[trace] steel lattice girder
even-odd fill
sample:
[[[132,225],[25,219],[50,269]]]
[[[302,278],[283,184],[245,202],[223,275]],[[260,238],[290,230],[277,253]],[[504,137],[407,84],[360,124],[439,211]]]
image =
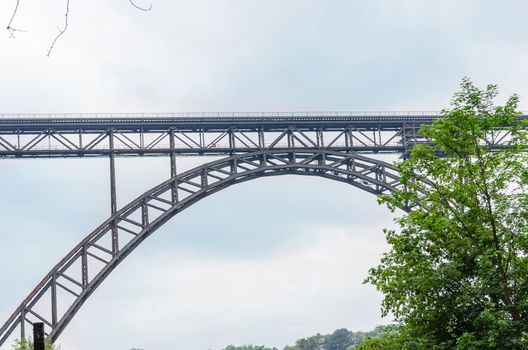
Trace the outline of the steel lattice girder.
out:
[[[438,115],[430,113],[398,114],[368,114],[340,112],[322,113],[231,113],[147,115],[45,115],[22,119],[20,115],[8,116],[0,114],[0,158],[77,157],[111,157],[112,216],[82,241],[49,272],[0,329],[0,347],[18,327],[24,339],[26,325],[37,321],[45,323],[49,327],[52,340],[56,340],[85,301],[123,259],[146,238],[173,216],[201,199],[228,186],[260,177],[290,174],[319,176],[348,183],[371,193],[378,194],[401,188],[397,170],[388,163],[362,156],[357,153],[400,153],[405,157],[414,144],[428,142],[419,133],[419,126],[432,122]],[[169,155],[171,162],[171,179],[150,190],[118,211],[115,205],[115,181],[114,156],[156,156]],[[208,155],[226,154],[230,157],[203,165],[176,176],[176,155]],[[497,129],[484,142],[493,148],[501,148],[510,138],[506,131]],[[64,293],[69,294],[73,300],[63,297]]]
[[[103,157],[112,152],[117,156],[159,156],[172,154],[187,155],[212,155],[251,152],[266,149],[280,149],[297,148],[316,149],[323,148],[339,151],[352,151],[366,153],[407,153],[414,144],[427,142],[418,132],[421,125],[431,123],[440,114],[423,112],[411,113],[380,113],[321,112],[317,113],[216,113],[194,114],[168,114],[48,115],[0,115],[0,158],[75,157]],[[499,146],[508,139],[507,133],[498,129],[493,135],[489,135],[489,144]]]
[[[385,162],[351,153],[322,150],[314,151],[298,149],[261,151],[233,156],[207,163],[178,175],[146,192],[122,208],[86,237],[47,274],[15,311],[0,330],[0,347],[18,327],[21,337],[25,337],[25,326],[34,322],[43,322],[51,329],[50,336],[54,342],[78,311],[82,305],[113,270],[121,262],[145,239],[175,215],[203,198],[232,185],[260,177],[290,174],[318,176],[347,183],[374,194],[379,194],[401,188],[398,172],[393,166]],[[117,249],[113,249],[112,240],[108,240],[112,233],[117,232]],[[70,295],[70,298],[60,297],[61,293]]]

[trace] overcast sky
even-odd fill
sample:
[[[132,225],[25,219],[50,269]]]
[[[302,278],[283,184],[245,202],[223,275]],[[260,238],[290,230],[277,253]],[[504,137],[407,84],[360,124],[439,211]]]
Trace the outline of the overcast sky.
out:
[[[469,76],[478,84],[499,83],[503,98],[515,92],[521,96],[521,109],[528,110],[528,29],[526,25],[527,1],[453,0],[370,0],[153,0],[153,10],[146,13],[135,9],[126,1],[71,1],[70,26],[48,59],[46,52],[64,18],[64,0],[22,0],[13,27],[25,30],[11,40],[7,31],[0,35],[0,113],[59,112],[162,112],[199,111],[438,110],[447,106],[462,77]],[[361,282],[386,248],[382,228],[391,226],[392,215],[377,205],[375,197],[344,184],[313,178],[282,177],[256,180],[215,194],[175,217],[133,253],[105,282],[79,312],[59,340],[65,350],[127,350],[133,346],[152,350],[164,348],[219,349],[230,343],[248,343],[284,346],[299,338],[344,327],[363,331],[390,320],[380,318],[380,295]],[[36,160],[0,161],[0,216],[0,324],[4,321],[36,283],[67,251],[108,216],[108,162],[101,160]],[[120,205],[168,177],[167,159],[118,159],[118,184]],[[7,26],[16,0],[0,0],[0,25]],[[188,168],[204,159],[180,159],[180,169]]]

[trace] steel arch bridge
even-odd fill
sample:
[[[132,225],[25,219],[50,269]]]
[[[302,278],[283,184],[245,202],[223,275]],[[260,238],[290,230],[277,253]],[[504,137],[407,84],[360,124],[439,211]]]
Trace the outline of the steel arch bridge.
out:
[[[227,187],[261,177],[284,175],[317,176],[346,183],[373,194],[382,194],[401,188],[398,171],[391,164],[363,154],[382,153],[398,153],[405,157],[413,144],[429,142],[418,134],[419,125],[432,123],[437,114],[409,114],[311,113],[259,113],[255,114],[153,115],[124,115],[24,116],[0,115],[0,158],[79,157],[106,157],[110,158],[111,216],[86,237],[55,265],[22,302],[0,329],[0,347],[19,329],[21,339],[26,337],[26,327],[37,321],[47,325],[52,342],[57,339],[84,303],[118,265],[149,236],[178,213],[204,198]],[[115,180],[115,156],[160,156],[164,155],[170,158],[170,179],[149,190],[118,210]],[[179,155],[205,155],[225,155],[225,157],[177,174],[175,158]],[[506,132],[498,130],[486,141],[498,149],[508,136]],[[165,140],[169,140],[167,147],[160,144]]]

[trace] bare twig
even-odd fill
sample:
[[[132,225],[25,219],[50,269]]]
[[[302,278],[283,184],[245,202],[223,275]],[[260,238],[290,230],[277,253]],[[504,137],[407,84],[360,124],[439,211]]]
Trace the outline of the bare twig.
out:
[[[65,23],[63,28],[57,27],[59,32],[51,44],[47,53],[47,57],[50,57],[51,53],[59,38],[65,33],[68,28],[68,23],[70,6],[70,0],[66,0],[66,4]],[[6,28],[9,33],[10,38],[15,38],[16,32],[27,32],[24,30],[13,27],[13,22],[15,18],[20,4],[20,0],[16,0],[16,4],[13,12],[9,22]],[[146,12],[152,10],[152,4],[149,5],[149,7],[143,7],[136,4],[133,0],[129,0],[130,4],[134,7],[142,11]]]
[[[15,38],[15,33],[18,32],[25,32],[25,30],[23,30],[12,27],[12,24],[16,15],[19,5],[20,0],[17,0],[16,3],[14,11],[13,10],[12,16],[8,24],[6,29],[7,29],[10,35],[10,38]]]
[[[48,57],[50,57],[51,52],[53,49],[57,41],[64,33],[67,30],[68,26],[69,6],[70,0],[66,0],[66,6],[65,21],[65,25],[63,29],[59,28],[58,27],[59,32],[58,34],[53,41],[48,51],[47,56]]]
[[[142,11],[150,11],[152,8],[152,4],[150,4],[148,8],[143,7],[139,6],[135,3],[134,2],[133,0],[129,0],[129,1],[132,5],[133,6],[138,9]]]

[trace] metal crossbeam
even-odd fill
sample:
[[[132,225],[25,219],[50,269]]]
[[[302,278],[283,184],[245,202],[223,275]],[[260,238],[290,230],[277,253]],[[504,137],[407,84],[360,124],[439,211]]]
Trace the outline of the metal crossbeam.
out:
[[[268,149],[305,148],[324,148],[339,151],[351,151],[363,153],[396,153],[407,154],[414,144],[427,142],[418,132],[421,125],[431,123],[440,114],[432,112],[403,113],[399,112],[360,113],[344,112],[321,112],[317,113],[228,113],[134,114],[0,115],[0,158],[75,157],[138,156],[214,155],[229,155],[234,153],[251,152]],[[496,134],[489,137],[491,144],[500,146],[508,137],[498,129]]]
[[[253,152],[265,149],[305,148],[310,149],[324,148],[339,151],[350,151],[362,153],[400,153],[406,156],[414,144],[427,142],[418,132],[421,125],[431,123],[440,114],[432,112],[405,113],[399,112],[357,113],[347,112],[322,112],[318,113],[227,113],[137,114],[7,115],[0,115],[0,158],[77,157],[135,156],[194,155],[227,155],[244,152]],[[492,146],[499,146],[508,139],[504,132],[498,130],[489,139]]]
[[[213,155],[260,151],[264,149],[307,148],[322,148],[370,153],[403,153],[408,147],[407,143],[420,141],[416,131],[423,123],[431,123],[439,114],[432,112],[402,113],[398,112],[388,113],[319,112],[315,113],[232,113],[128,114],[0,115],[0,158],[76,157],[137,156]]]

